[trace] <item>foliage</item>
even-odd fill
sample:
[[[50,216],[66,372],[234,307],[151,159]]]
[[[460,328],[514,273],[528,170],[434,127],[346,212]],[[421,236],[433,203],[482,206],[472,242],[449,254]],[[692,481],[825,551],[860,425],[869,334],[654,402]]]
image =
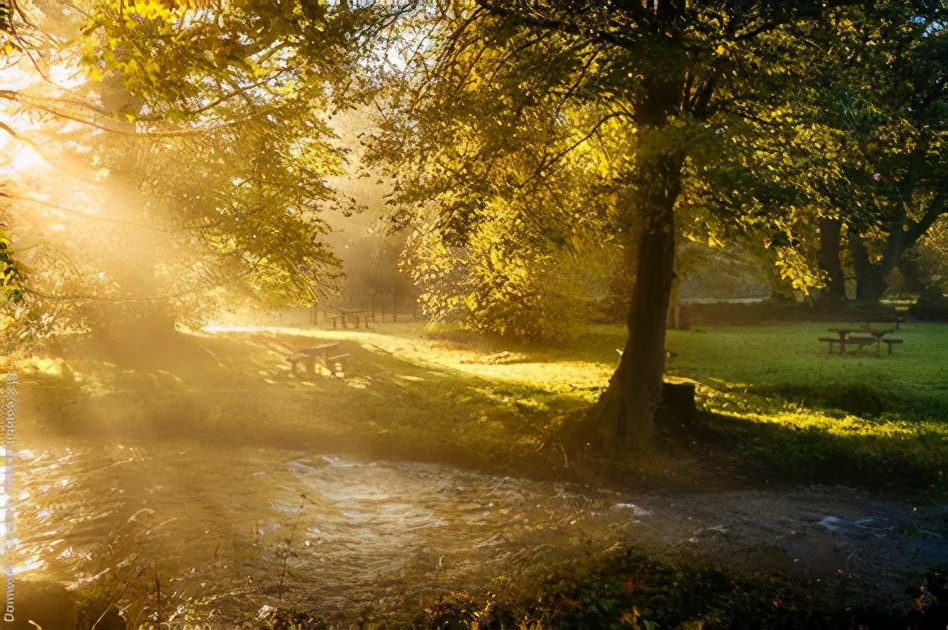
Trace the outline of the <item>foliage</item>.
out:
[[[449,245],[437,228],[416,232],[402,264],[421,289],[419,301],[426,315],[438,321],[457,321],[470,330],[536,340],[562,340],[574,337],[591,316],[588,306],[594,298],[602,297],[615,264],[604,263],[608,256],[597,243],[581,242],[578,237],[567,247],[551,245],[545,237],[531,238],[523,233],[522,215],[515,210],[508,212],[495,210],[472,230],[464,245]]]
[[[893,2],[874,8],[829,8],[823,21],[723,12],[696,6],[671,29],[688,53],[671,44],[667,64],[684,66],[695,101],[684,105],[660,143],[688,143],[683,201],[679,206],[688,230],[709,233],[712,239],[738,229],[750,231],[775,251],[774,262],[798,291],[820,286],[823,278],[814,263],[818,244],[813,226],[816,215],[847,216],[858,227],[872,214],[897,211],[899,195],[911,194],[926,202],[939,157],[938,135],[937,53],[944,46],[937,7]],[[497,204],[477,205],[486,193],[529,200],[537,191],[536,177],[552,189],[559,173],[576,168],[569,152],[582,153],[587,177],[599,175],[601,180],[587,189],[587,198],[615,204],[615,189],[634,172],[636,140],[617,145],[610,134],[633,135],[648,102],[641,89],[659,90],[660,80],[649,78],[656,69],[646,54],[630,60],[600,22],[591,23],[588,39],[577,36],[572,27],[594,18],[583,9],[544,5],[546,20],[483,3],[468,14],[438,16],[431,29],[445,39],[446,56],[433,63],[415,59],[415,75],[440,77],[436,84],[420,88],[417,77],[394,97],[393,114],[383,127],[382,154],[400,161],[402,192],[396,199],[407,208],[437,200],[445,223],[466,225],[496,210]],[[881,68],[896,58],[910,83],[896,84]],[[539,137],[531,130],[554,107],[557,124],[546,123]],[[907,164],[927,163],[928,173],[920,177],[903,172]],[[890,162],[891,178],[880,183],[881,160]],[[410,174],[423,163],[437,166],[423,177]],[[648,18],[616,12],[616,23]],[[530,34],[546,30],[556,35],[535,41]],[[497,115],[486,119],[473,113],[490,109]],[[657,48],[661,44],[644,36],[643,46]],[[614,222],[603,227],[622,230],[628,223]],[[861,24],[877,25],[864,38]],[[522,162],[514,165],[506,157],[509,152]],[[915,216],[921,231],[929,221]],[[743,37],[741,27],[752,30],[753,36]],[[889,216],[885,224],[902,224]]]
[[[10,238],[5,232],[0,232],[0,278],[2,278],[2,283],[3,291],[13,303],[17,303],[22,301],[24,292],[24,277],[21,269],[17,263],[10,255],[8,251],[10,243]]]
[[[134,120],[179,121],[210,120],[227,124],[248,116],[283,115],[302,109],[322,110],[333,96],[342,106],[345,94],[337,90],[331,96],[327,86],[345,87],[345,77],[355,69],[349,38],[355,37],[372,14],[339,7],[335,10],[320,4],[305,5],[256,2],[229,4],[195,3],[168,3],[152,0],[129,3],[117,0],[94,1],[80,43],[92,80],[118,79],[131,109],[121,112]],[[306,63],[318,59],[319,65]]]
[[[903,254],[900,267],[904,272],[904,292],[918,292],[918,297],[910,311],[914,318],[932,321],[948,321],[948,221],[942,221],[932,227],[929,233],[911,250]]]
[[[877,301],[885,287],[886,276],[900,261],[900,257],[939,222],[948,209],[938,183],[944,179],[946,116],[944,87],[948,40],[944,25],[944,8],[889,2],[870,7],[850,7],[829,11],[825,24],[809,27],[810,40],[794,52],[798,66],[792,70],[798,82],[791,89],[772,92],[766,110],[740,102],[746,118],[725,131],[737,146],[706,173],[711,182],[699,189],[701,201],[717,207],[740,207],[764,217],[783,204],[782,221],[768,227],[773,244],[788,246],[794,257],[778,261],[786,275],[797,276],[797,289],[820,285],[828,272],[827,260],[846,265],[855,279],[857,298]],[[821,219],[836,224],[836,237],[827,234]],[[826,54],[811,58],[811,45],[822,46]],[[741,186],[713,185],[725,181],[741,181]],[[839,250],[851,250],[841,260]],[[843,297],[842,283],[834,288]]]
[[[451,102],[458,108],[447,112],[437,105],[420,101],[412,76],[401,76],[377,135],[370,158],[388,161],[389,173],[395,180],[396,221],[411,226],[414,232],[404,265],[423,289],[422,303],[428,313],[437,317],[454,316],[472,328],[531,338],[551,338],[567,333],[571,325],[561,304],[586,293],[580,282],[571,290],[550,287],[549,272],[567,259],[577,273],[602,276],[602,269],[596,269],[599,249],[616,241],[617,224],[625,220],[613,202],[623,186],[612,183],[607,156],[590,144],[568,155],[555,155],[565,143],[583,143],[574,122],[588,119],[594,113],[546,98],[524,97],[507,76],[493,81],[481,77],[464,84],[465,99]],[[477,57],[486,64],[501,64],[512,41],[494,50],[482,50]],[[516,75],[525,81],[534,81],[536,66],[545,62],[536,56],[530,68],[519,69]],[[445,79],[464,81],[464,63]],[[478,114],[490,107],[499,114],[493,121]],[[431,76],[430,90],[444,90]],[[498,102],[517,111],[498,111]],[[423,155],[431,162],[413,161]]]
[[[412,621],[414,628],[495,628],[514,627],[534,629],[561,628],[735,628],[785,628],[789,629],[848,628],[853,621],[893,622],[906,616],[904,611],[888,610],[872,605],[836,601],[805,580],[785,575],[762,574],[746,568],[721,568],[687,557],[654,558],[627,547],[575,564],[555,564],[545,567],[534,567],[531,576],[514,579],[499,576],[482,592],[448,592],[427,599]]]
[[[389,172],[398,181],[394,201],[399,207],[399,220],[413,225],[416,233],[405,265],[423,288],[423,303],[430,315],[458,317],[473,329],[495,331],[530,338],[551,338],[565,334],[582,315],[582,301],[594,296],[580,281],[571,286],[551,287],[550,272],[568,261],[576,276],[592,275],[593,285],[603,283],[599,251],[611,244],[628,245],[620,224],[628,220],[614,202],[627,186],[617,181],[605,150],[627,142],[608,138],[597,147],[591,137],[583,137],[582,124],[595,124],[597,112],[544,93],[544,89],[580,70],[569,62],[546,63],[561,43],[555,38],[531,51],[532,35],[499,34],[492,49],[479,49],[471,34],[462,34],[467,48],[457,65],[437,68],[414,65],[432,79],[425,89],[416,89],[417,77],[402,76],[376,138],[372,157],[397,162]],[[508,77],[503,62],[517,48],[528,51]],[[452,95],[450,111],[430,99],[445,98],[457,83],[466,96],[461,100]],[[440,37],[449,37],[450,16],[435,24]],[[596,129],[617,134],[621,126],[601,120]],[[498,115],[486,118],[479,113],[489,109]],[[574,151],[561,151],[572,143],[579,147]]]
[[[948,222],[937,223],[921,242],[913,254],[919,258],[922,268],[927,270],[927,278],[924,274],[921,279],[923,284],[934,288],[944,294],[948,294]]]
[[[58,23],[55,9],[42,2],[23,5],[30,16],[31,49],[10,60],[28,87],[3,93],[3,98],[43,123],[4,129],[21,145],[34,148],[32,170],[13,170],[10,205],[18,210],[8,226],[28,246],[16,254],[32,271],[26,308],[8,314],[19,329],[37,338],[55,327],[38,328],[30,323],[51,314],[62,328],[112,327],[116,322],[157,316],[197,321],[220,304],[249,299],[266,305],[306,303],[335,290],[339,264],[326,245],[324,213],[349,203],[327,185],[327,178],[339,175],[345,159],[327,122],[331,111],[351,103],[350,86],[361,76],[355,52],[383,14],[379,9],[250,3],[227,4],[207,3],[124,2],[105,0],[67,4]],[[30,62],[38,54],[64,81],[46,81],[44,67]]]
[[[394,93],[376,145],[377,155],[398,162],[392,173],[401,183],[395,199],[408,212],[437,205],[439,221],[435,224],[459,245],[467,236],[467,228],[518,205],[537,211],[552,189],[560,193],[551,201],[562,208],[559,221],[546,209],[540,216],[556,235],[565,228],[616,244],[629,244],[628,233],[643,210],[645,190],[662,182],[643,180],[642,153],[687,151],[686,176],[696,179],[677,209],[685,216],[686,230],[704,232],[720,228],[693,210],[710,208],[701,198],[710,192],[698,182],[738,193],[750,179],[737,168],[717,168],[716,181],[708,174],[740,137],[732,125],[748,127],[749,117],[765,112],[779,120],[784,105],[773,96],[810,63],[791,29],[766,23],[791,18],[749,13],[732,15],[696,6],[666,25],[666,15],[638,15],[632,9],[614,9],[614,24],[643,22],[637,36],[650,55],[627,51],[633,42],[614,38],[609,21],[588,7],[565,8],[553,3],[538,10],[546,21],[516,7],[504,11],[489,2],[478,7],[435,15],[431,23],[432,46],[442,45],[445,55],[431,62],[428,47],[421,48],[400,89]],[[765,198],[751,206],[733,203],[720,213],[730,222],[770,225],[786,219],[778,205]],[[671,68],[685,76],[685,102],[657,104],[665,87],[660,76]],[[643,134],[653,114],[666,126],[662,134]],[[612,219],[605,223],[584,223],[591,207]],[[651,39],[649,28],[668,28],[670,40]],[[578,188],[584,192],[575,212],[570,192]],[[651,107],[680,108],[679,112],[651,112]],[[423,221],[431,225],[430,212],[422,212]],[[770,133],[757,127],[753,138]],[[787,254],[787,268],[797,268]]]

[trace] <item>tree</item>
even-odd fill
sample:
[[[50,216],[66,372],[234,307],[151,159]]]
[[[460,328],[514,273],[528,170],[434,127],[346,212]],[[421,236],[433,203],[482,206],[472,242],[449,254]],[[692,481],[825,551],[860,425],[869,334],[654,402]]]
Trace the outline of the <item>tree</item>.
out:
[[[534,194],[538,184],[570,164],[566,157],[580,151],[598,152],[609,166],[597,199],[613,206],[627,231],[622,241],[635,244],[634,274],[627,320],[629,336],[622,358],[598,409],[605,433],[627,446],[648,445],[662,395],[666,309],[673,280],[677,220],[690,218],[690,180],[707,179],[714,170],[714,157],[731,144],[736,127],[748,128],[761,109],[775,107],[788,83],[805,74],[806,62],[821,51],[810,48],[796,33],[804,25],[814,28],[833,7],[823,3],[589,2],[585,1],[448,2],[420,14],[413,41],[420,51],[403,65],[409,76],[384,105],[391,111],[382,135],[382,153],[403,156],[399,167],[412,194],[399,200],[417,207],[436,205],[442,225],[467,225],[485,215],[492,198],[507,200]],[[759,199],[754,205],[731,208],[724,220],[755,225],[780,224],[790,213],[775,214]],[[549,130],[541,151],[524,151],[523,135],[545,111],[556,114],[539,124]],[[511,156],[524,158],[530,168],[517,170],[506,167]],[[614,154],[606,148],[624,146]]]
[[[870,211],[863,221],[850,222],[848,234],[856,280],[856,299],[870,302],[878,301],[887,286],[889,274],[902,263],[903,256],[912,250],[924,235],[948,214],[948,170],[945,166],[948,162],[948,30],[940,23],[933,24],[903,15],[901,50],[888,78],[889,91],[881,85],[873,86],[873,95],[882,96],[871,105],[885,119],[863,145],[872,174],[865,173],[863,186],[870,194]]]
[[[401,173],[399,203],[408,204],[443,190],[461,204],[473,203],[446,217],[435,211],[408,214],[408,221],[415,230],[403,263],[421,289],[421,306],[429,316],[453,317],[471,329],[527,338],[561,340],[572,335],[581,320],[585,299],[593,285],[604,283],[603,273],[587,262],[597,259],[604,243],[615,239],[617,216],[607,197],[604,171],[609,169],[600,150],[591,148],[564,156],[554,171],[540,178],[534,172],[548,155],[551,142],[575,130],[555,117],[572,118],[580,113],[558,108],[534,108],[533,114],[514,128],[500,132],[505,136],[516,133],[517,152],[489,156],[481,163],[469,165],[478,173],[466,180],[466,191],[451,187],[452,173],[420,170]],[[523,195],[513,180],[518,177],[532,179],[529,192]],[[492,173],[514,174],[507,182],[494,178]],[[493,149],[484,146],[485,155]]]
[[[811,31],[810,38],[821,40],[829,54],[815,58],[778,119],[764,114],[757,122],[763,132],[750,137],[755,154],[753,190],[783,190],[776,196],[796,205],[818,230],[799,230],[797,237],[808,244],[810,260],[822,269],[828,293],[839,299],[846,298],[845,275],[853,275],[857,300],[875,303],[884,292],[889,274],[899,265],[902,257],[945,214],[945,151],[948,43],[943,12],[903,3],[884,3],[830,15],[824,27]]]
[[[6,230],[9,226],[5,223],[0,226],[0,275],[3,299],[14,304],[18,304],[22,301],[25,285],[24,273],[21,266],[9,251],[12,243],[12,235]],[[8,66],[10,59],[22,46],[18,39],[13,20],[14,6],[11,2],[0,2],[0,64]],[[0,179],[0,197],[6,197],[5,183]],[[0,132],[12,130],[4,123],[0,123]]]
[[[809,121],[830,140],[823,146],[845,158],[831,161],[816,154],[812,147],[796,146],[820,175],[812,178],[815,200],[826,208],[820,227],[820,263],[829,275],[831,293],[845,298],[841,280],[845,257],[854,274],[856,299],[876,303],[887,287],[888,277],[902,259],[948,210],[944,186],[948,122],[948,32],[944,27],[945,10],[926,12],[925,7],[887,3],[868,8],[858,23],[872,24],[870,30],[857,29],[852,19],[833,23],[838,53],[815,64],[810,99],[816,107]]]
[[[948,221],[942,221],[932,228],[914,249],[903,256],[900,266],[903,271],[907,289],[918,293],[918,299],[911,309],[913,316],[923,319],[932,319],[942,321],[948,320]]]
[[[340,4],[255,3],[78,1],[56,20],[44,16],[62,8],[38,0],[22,7],[24,27],[39,35],[28,51],[18,51],[20,74],[30,78],[30,85],[0,94],[9,105],[43,121],[38,129],[4,129],[19,141],[39,147],[47,162],[67,167],[74,179],[18,172],[9,188],[17,212],[8,219],[23,244],[21,256],[35,272],[25,294],[35,321],[49,312],[72,313],[73,319],[111,324],[135,316],[170,323],[169,315],[192,315],[213,300],[242,294],[272,302],[312,301],[315,295],[333,289],[338,264],[322,241],[327,228],[321,213],[342,203],[325,181],[340,172],[344,151],[334,143],[327,119],[333,109],[347,106],[350,86],[360,74],[356,51],[379,18],[377,11]],[[38,67],[84,77],[65,86]]]

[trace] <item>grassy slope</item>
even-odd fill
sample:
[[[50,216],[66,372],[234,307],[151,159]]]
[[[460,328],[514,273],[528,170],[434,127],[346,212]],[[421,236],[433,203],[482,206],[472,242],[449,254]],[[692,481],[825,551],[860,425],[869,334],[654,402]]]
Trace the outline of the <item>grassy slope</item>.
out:
[[[677,353],[669,363],[669,375],[697,380],[699,400],[706,412],[688,427],[670,425],[670,446],[649,457],[616,457],[589,451],[571,430],[608,381],[623,342],[621,327],[595,327],[571,344],[543,348],[411,325],[380,327],[373,331],[285,331],[279,334],[234,333],[191,339],[169,354],[116,356],[81,344],[56,364],[21,361],[25,400],[34,399],[38,414],[54,432],[77,434],[204,435],[217,439],[253,441],[265,422],[267,440],[305,448],[332,449],[375,456],[441,460],[502,472],[573,477],[583,481],[625,484],[693,483],[693,475],[704,475],[703,483],[729,483],[722,472],[759,480],[801,482],[844,482],[867,487],[893,486],[897,491],[944,489],[944,462],[948,461],[948,326],[907,324],[893,355],[830,356],[816,338],[827,335],[826,324],[800,324],[670,331],[667,347]],[[346,358],[347,378],[291,379],[285,359],[291,348],[328,340],[339,341]],[[138,409],[131,422],[127,410]]]

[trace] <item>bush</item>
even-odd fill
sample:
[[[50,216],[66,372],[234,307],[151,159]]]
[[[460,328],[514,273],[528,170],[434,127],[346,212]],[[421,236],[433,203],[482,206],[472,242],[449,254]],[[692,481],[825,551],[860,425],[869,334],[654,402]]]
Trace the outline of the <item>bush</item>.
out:
[[[499,334],[526,340],[563,342],[574,339],[591,317],[591,304],[607,290],[613,261],[607,252],[595,244],[578,242],[565,245],[519,235],[503,221],[503,216],[479,224],[462,245],[453,245],[436,229],[417,232],[410,241],[401,265],[410,274],[420,291],[419,303],[424,314],[433,321],[454,322],[471,331]]]

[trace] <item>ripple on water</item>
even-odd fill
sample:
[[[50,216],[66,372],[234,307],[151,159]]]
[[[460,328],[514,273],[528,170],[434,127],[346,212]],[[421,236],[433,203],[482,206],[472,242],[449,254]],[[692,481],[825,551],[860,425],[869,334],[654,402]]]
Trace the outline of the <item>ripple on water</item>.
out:
[[[547,486],[534,488],[532,482],[465,471],[435,464],[380,462],[367,463],[323,456],[293,460],[286,468],[296,476],[301,488],[296,492],[288,488],[282,504],[299,506],[297,515],[306,539],[292,557],[292,573],[310,589],[322,583],[355,585],[390,580],[419,565],[426,566],[430,576],[440,581],[478,567],[482,569],[508,557],[513,550],[548,549],[549,539],[579,538],[575,525],[591,513],[584,510],[592,500],[560,486],[552,497]],[[328,571],[334,572],[333,580],[327,580]]]

